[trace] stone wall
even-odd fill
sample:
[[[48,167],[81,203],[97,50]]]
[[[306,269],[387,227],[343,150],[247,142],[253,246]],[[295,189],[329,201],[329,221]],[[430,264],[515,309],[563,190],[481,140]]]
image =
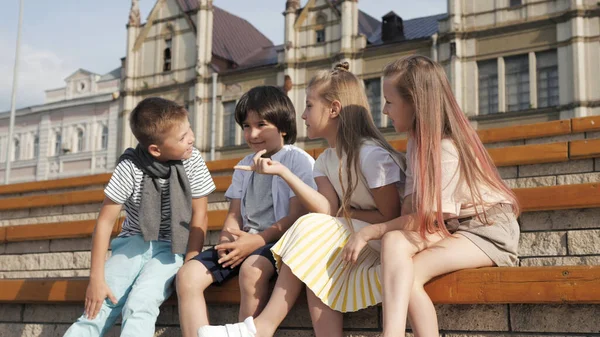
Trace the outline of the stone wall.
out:
[[[445,337],[522,336],[600,336],[600,305],[536,305],[513,304],[509,305],[437,305],[437,312],[441,331],[440,335]],[[48,337],[61,336],[69,326],[82,312],[82,305],[0,305],[0,337]],[[377,306],[343,316],[345,336],[352,337],[364,336],[368,337],[381,335],[381,307]],[[279,337],[303,337],[314,336],[306,304],[297,304],[275,335]],[[161,308],[161,313],[157,322],[155,336],[168,337],[181,336],[178,319],[177,306],[166,305]],[[214,305],[209,307],[212,324],[223,324],[237,321],[238,307],[230,305]],[[107,336],[114,337],[119,336],[119,328],[117,324]]]

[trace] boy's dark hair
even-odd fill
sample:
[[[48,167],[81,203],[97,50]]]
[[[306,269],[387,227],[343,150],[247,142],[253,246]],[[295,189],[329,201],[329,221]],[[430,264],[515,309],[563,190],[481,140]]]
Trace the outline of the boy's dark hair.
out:
[[[272,86],[259,86],[251,89],[243,95],[236,105],[235,112],[235,119],[238,125],[242,126],[247,117],[249,111],[254,111],[261,118],[275,125],[280,133],[285,133],[284,140],[284,144],[291,144],[295,143],[297,134],[296,123],[295,109],[290,99],[283,91],[276,87]]]
[[[149,97],[141,101],[132,111],[129,118],[130,127],[135,137],[142,146],[147,147],[153,144],[161,145],[164,139],[164,134],[170,130],[174,123],[183,121],[188,118],[188,112],[184,107],[172,101],[158,97]]]

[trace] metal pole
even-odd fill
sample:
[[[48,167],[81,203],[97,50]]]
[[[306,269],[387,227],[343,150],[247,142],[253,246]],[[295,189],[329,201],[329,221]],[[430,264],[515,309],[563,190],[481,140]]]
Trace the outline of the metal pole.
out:
[[[9,126],[8,143],[7,148],[6,159],[5,174],[4,183],[7,184],[9,183],[10,171],[11,157],[13,140],[13,136],[15,119],[15,115],[16,97],[19,61],[21,31],[23,12],[23,0],[20,0],[19,15],[17,35],[16,49],[15,56],[15,64],[13,74],[13,82],[11,104],[11,108]]]

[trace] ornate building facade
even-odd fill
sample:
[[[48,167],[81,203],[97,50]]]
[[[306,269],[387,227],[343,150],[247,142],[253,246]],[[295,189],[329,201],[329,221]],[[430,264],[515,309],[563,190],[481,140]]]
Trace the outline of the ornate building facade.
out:
[[[380,18],[374,18],[361,11],[358,0],[308,0],[302,8],[299,0],[282,1],[284,43],[276,46],[247,21],[214,5],[212,0],[157,0],[146,21],[142,23],[137,0],[133,0],[128,22],[126,55],[111,88],[114,93],[80,97],[78,90],[107,90],[101,76],[80,71],[69,77],[65,89],[47,91],[47,104],[20,110],[17,119],[20,151],[25,151],[13,164],[14,168],[38,166],[15,175],[14,181],[40,179],[110,170],[122,149],[136,144],[127,124],[128,115],[138,102],[147,96],[160,96],[174,100],[186,106],[190,113],[198,147],[208,159],[239,157],[248,152],[233,116],[234,105],[244,92],[257,85],[274,85],[284,88],[298,110],[299,146],[319,146],[323,144],[307,141],[300,116],[303,109],[307,82],[317,70],[331,68],[336,62],[349,61],[352,71],[363,79],[374,119],[388,137],[396,137],[382,110],[382,67],[400,56],[418,53],[431,57],[444,66],[460,105],[476,127],[484,128],[537,122],[600,114],[600,7],[596,0],[448,0],[447,13],[407,20],[392,11]],[[56,155],[56,132],[59,119],[67,153]],[[85,136],[87,147],[80,151],[78,118],[87,123]],[[45,159],[24,159],[37,146],[47,152]],[[83,156],[84,151],[90,164],[66,164],[77,154]],[[101,124],[108,128],[106,152],[98,144],[105,144]],[[0,113],[0,131],[9,119]],[[98,167],[100,153],[106,154],[106,162]],[[39,139],[35,141],[35,130],[39,130]]]

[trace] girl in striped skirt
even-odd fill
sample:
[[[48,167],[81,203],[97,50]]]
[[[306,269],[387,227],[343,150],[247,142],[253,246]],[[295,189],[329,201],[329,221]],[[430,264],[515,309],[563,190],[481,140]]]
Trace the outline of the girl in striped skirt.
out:
[[[259,173],[279,175],[287,182],[310,214],[302,217],[285,233],[272,249],[277,265],[279,276],[270,299],[262,313],[254,319],[250,317],[243,322],[224,326],[206,326],[199,329],[199,337],[236,336],[272,336],[294,304],[302,288],[306,285],[309,308],[316,336],[342,337],[342,313],[355,311],[380,303],[382,298],[380,271],[380,243],[372,240],[366,248],[355,254],[345,247],[348,241],[354,241],[358,232],[371,224],[388,221],[400,216],[402,190],[404,181],[404,158],[387,143],[375,125],[369,111],[369,106],[362,83],[349,69],[348,63],[336,65],[333,71],[322,71],[311,80],[307,89],[306,109],[303,114],[309,139],[324,138],[330,146],[315,161],[314,175],[318,191],[305,184],[284,166],[268,158],[261,158],[261,151],[255,156],[253,165],[235,169],[253,170]]]

